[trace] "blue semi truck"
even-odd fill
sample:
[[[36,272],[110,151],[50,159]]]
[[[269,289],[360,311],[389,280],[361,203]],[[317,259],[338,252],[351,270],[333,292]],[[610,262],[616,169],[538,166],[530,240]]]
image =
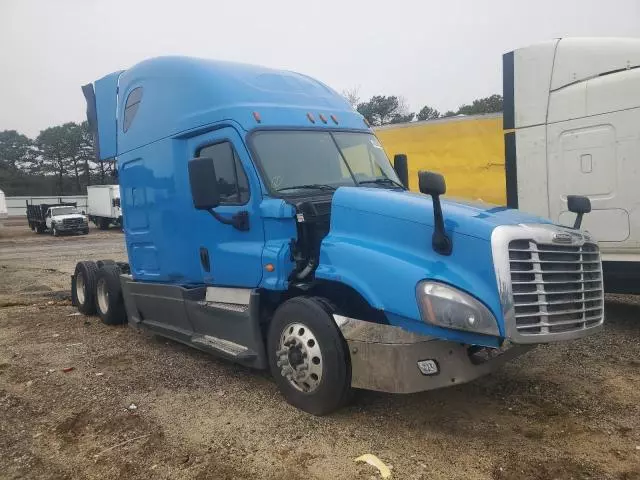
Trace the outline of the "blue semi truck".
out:
[[[181,57],[163,57],[146,60],[125,71],[116,72],[83,87],[98,160],[117,160],[128,262],[78,262],[72,280],[73,299],[81,313],[98,315],[108,324],[128,323],[254,368],[270,369],[283,396],[294,406],[316,415],[330,413],[348,401],[353,387],[405,394],[463,383],[485,374],[537,344],[571,340],[598,332],[605,316],[601,263],[596,241],[579,229],[580,219],[589,209],[588,198],[569,197],[569,208],[577,214],[576,228],[566,228],[512,209],[440,199],[446,190],[443,176],[430,172],[419,172],[420,194],[407,191],[407,157],[399,154],[392,165],[367,123],[340,95],[321,82],[300,74],[240,64]]]

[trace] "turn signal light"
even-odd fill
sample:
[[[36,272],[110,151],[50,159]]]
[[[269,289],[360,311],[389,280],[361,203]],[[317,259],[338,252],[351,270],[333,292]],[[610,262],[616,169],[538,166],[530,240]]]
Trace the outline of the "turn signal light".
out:
[[[270,263],[269,263],[265,265],[265,270],[268,272],[273,272],[275,269],[274,265]]]

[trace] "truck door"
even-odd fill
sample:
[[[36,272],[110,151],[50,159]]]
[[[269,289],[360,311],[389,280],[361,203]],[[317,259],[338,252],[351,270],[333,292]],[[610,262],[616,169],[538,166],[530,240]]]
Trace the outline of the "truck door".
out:
[[[206,212],[198,212],[199,218],[198,226],[195,233],[197,241],[195,254],[199,256],[204,283],[211,285],[252,288],[259,285],[262,275],[262,265],[261,258],[265,240],[263,223],[260,213],[261,192],[260,185],[255,169],[242,139],[233,128],[227,127],[198,137],[190,141],[190,149],[193,157],[208,157],[213,159],[221,195],[221,205],[215,209],[216,213],[224,217],[245,216],[248,226],[247,230],[240,230],[231,225],[223,224]]]

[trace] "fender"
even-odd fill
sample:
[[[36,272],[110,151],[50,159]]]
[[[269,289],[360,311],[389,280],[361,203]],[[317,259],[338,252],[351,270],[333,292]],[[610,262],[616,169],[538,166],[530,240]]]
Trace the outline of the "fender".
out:
[[[455,236],[456,247],[453,255],[445,258],[429,250],[430,235],[422,225],[389,219],[391,223],[397,221],[412,229],[418,230],[402,236],[407,248],[390,248],[388,244],[384,248],[380,243],[363,237],[361,231],[345,234],[331,232],[322,242],[320,253],[320,263],[315,273],[316,278],[340,282],[352,287],[365,298],[373,308],[384,311],[390,324],[424,335],[434,335],[456,341],[494,346],[498,339],[464,332],[460,332],[427,325],[421,320],[416,297],[416,287],[419,280],[430,279],[449,284],[467,292],[481,301],[493,312],[502,336],[505,331],[500,300],[496,292],[496,282],[489,242],[461,234]],[[419,251],[411,245],[412,241],[424,244]],[[477,267],[472,271],[464,267],[472,262]],[[394,231],[393,227],[386,225],[387,231]],[[402,230],[398,224],[395,234]]]

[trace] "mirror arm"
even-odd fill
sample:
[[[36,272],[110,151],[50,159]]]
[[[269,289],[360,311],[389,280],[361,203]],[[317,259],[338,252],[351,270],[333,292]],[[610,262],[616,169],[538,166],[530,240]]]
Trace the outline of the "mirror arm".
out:
[[[241,211],[233,215],[230,219],[222,216],[213,209],[206,210],[218,221],[226,225],[230,225],[237,229],[241,231],[245,231],[249,230],[249,217],[247,211]]]
[[[582,212],[578,213],[577,214],[573,228],[575,229],[579,229],[581,225],[584,213]]]
[[[432,246],[435,251],[443,255],[450,255],[452,251],[452,243],[451,238],[446,234],[439,195],[432,195],[432,198],[434,210],[434,231],[432,239]]]

